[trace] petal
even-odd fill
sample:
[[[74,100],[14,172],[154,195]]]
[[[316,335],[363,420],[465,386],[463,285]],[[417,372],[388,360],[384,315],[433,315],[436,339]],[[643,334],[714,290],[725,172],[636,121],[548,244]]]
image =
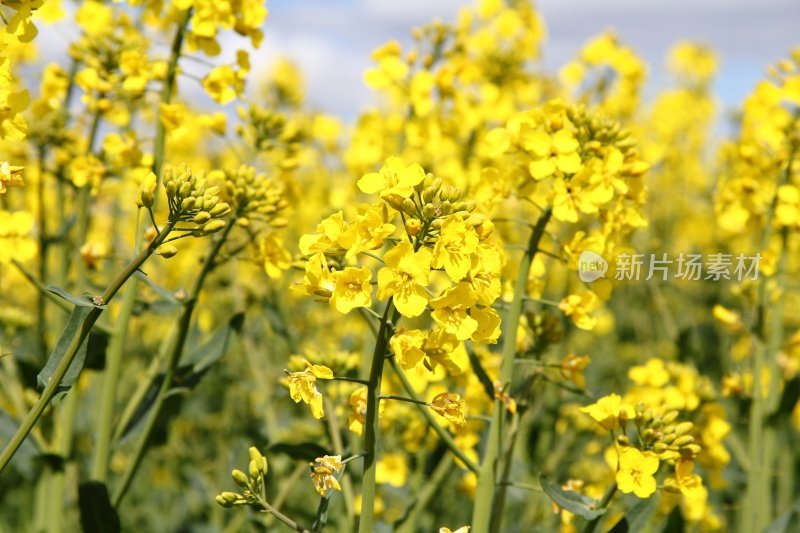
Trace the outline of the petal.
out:
[[[540,159],[541,160],[532,161],[529,165],[529,172],[534,179],[539,180],[554,174],[556,168],[555,165],[550,158]]]

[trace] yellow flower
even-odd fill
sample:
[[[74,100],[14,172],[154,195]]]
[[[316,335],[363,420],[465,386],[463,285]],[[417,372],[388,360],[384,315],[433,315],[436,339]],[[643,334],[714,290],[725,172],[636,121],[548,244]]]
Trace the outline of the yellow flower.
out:
[[[656,358],[651,358],[643,365],[631,367],[628,372],[628,376],[635,384],[658,388],[662,387],[669,382],[669,374],[666,369],[663,360]]]
[[[348,421],[348,426],[349,430],[358,435],[362,435],[363,426],[365,422],[365,418],[367,407],[367,401],[368,391],[366,387],[360,387],[351,394],[349,399],[350,411]]]
[[[581,165],[581,159],[577,151],[579,144],[570,131],[562,129],[551,135],[540,129],[528,132],[522,139],[524,149],[533,155],[534,160],[529,164],[529,172],[534,179],[539,180],[554,174],[558,170],[564,173],[572,174],[578,171]]]
[[[428,301],[428,294],[425,289],[428,282],[432,258],[431,250],[424,248],[414,252],[412,245],[408,241],[404,240],[384,255],[385,266],[378,273],[378,288],[377,295],[379,299],[394,297],[394,303],[397,309],[403,316],[411,318],[418,316],[424,311]]]
[[[496,310],[490,307],[473,307],[470,311],[470,316],[477,322],[478,326],[471,336],[471,340],[477,342],[496,343],[501,333],[501,320],[499,315]]]
[[[565,315],[570,316],[577,327],[586,330],[593,330],[598,320],[589,314],[595,309],[597,301],[597,297],[592,291],[584,291],[579,295],[571,294],[564,298],[559,304],[559,309],[563,311]]]
[[[571,381],[582,390],[585,388],[585,378],[583,372],[585,368],[591,361],[588,355],[578,356],[575,354],[569,354],[563,358],[560,364],[560,370],[563,376]]]
[[[659,467],[659,460],[655,457],[645,454],[633,447],[624,447],[621,452],[619,458],[619,467],[616,475],[616,479],[619,490],[624,493],[633,493],[640,498],[648,498],[656,491],[657,485],[654,475]]]
[[[686,460],[682,459],[675,463],[675,472],[665,480],[664,484],[666,489],[674,492],[679,492],[688,499],[703,498],[703,486],[701,477],[693,472],[695,463],[691,460]]]
[[[476,295],[468,283],[462,282],[452,287],[447,289],[438,297],[429,301],[433,310],[431,317],[444,328],[447,332],[452,334],[459,340],[465,340],[470,338],[478,327],[478,322],[467,314],[468,309],[476,303]]]
[[[444,268],[447,273],[453,281],[458,282],[468,274],[471,266],[471,255],[478,249],[479,239],[475,229],[466,222],[463,216],[456,214],[447,217],[442,224],[439,238],[435,245],[433,255],[433,268]]]
[[[6,193],[8,187],[19,187],[24,185],[22,178],[23,167],[10,165],[8,161],[3,161],[0,165],[0,194]]]
[[[423,347],[426,340],[426,333],[420,330],[406,330],[396,332],[389,341],[391,349],[395,356],[397,362],[404,370],[415,368],[426,355]]]
[[[617,426],[618,422],[634,418],[635,412],[633,407],[623,403],[621,398],[616,392],[601,398],[593,404],[580,408],[581,412],[588,414],[605,429],[610,431]]]
[[[371,280],[372,274],[369,268],[365,267],[358,268],[354,267],[347,267],[343,270],[334,272],[332,274],[335,284],[332,296],[330,302],[338,311],[344,314],[348,313],[353,309],[359,307],[369,307],[371,303],[371,290],[372,292]]]
[[[14,140],[20,140],[24,138],[28,129],[27,124],[21,113],[27,107],[29,100],[29,94],[27,90],[16,91],[12,91],[12,79],[10,67],[10,59],[0,56],[0,139],[13,141]]]
[[[470,530],[471,526],[467,525],[461,527],[456,530],[450,530],[450,529],[446,527],[442,527],[439,529],[439,533],[466,533]]]
[[[430,407],[438,414],[457,426],[462,428],[466,423],[464,416],[464,410],[465,406],[464,401],[458,394],[444,392],[436,395],[430,403]]]
[[[277,279],[281,277],[284,271],[290,267],[292,258],[290,253],[283,245],[283,241],[279,234],[275,232],[270,232],[262,238],[259,244],[260,253],[263,258],[263,264],[266,274],[273,279]]]
[[[242,81],[237,75],[233,68],[228,65],[224,65],[213,68],[203,80],[203,87],[207,94],[218,103],[224,105],[237,98],[243,87]]]
[[[315,488],[320,495],[325,496],[330,489],[341,490],[341,486],[334,475],[342,470],[343,464],[340,455],[332,456],[326,455],[315,459],[315,464],[311,463],[311,475]]]
[[[320,420],[324,415],[321,393],[317,390],[315,384],[318,379],[324,379],[328,380],[333,379],[333,373],[330,368],[320,365],[313,365],[309,362],[305,361],[308,368],[301,372],[292,372],[288,373],[288,380],[291,398],[297,403],[303,402],[309,405],[313,417]]]
[[[386,453],[378,462],[376,468],[376,482],[388,484],[397,487],[402,487],[406,484],[408,476],[408,469],[404,454],[400,453]]]
[[[34,217],[29,213],[25,211],[9,212],[0,210],[0,264],[9,263],[12,259],[24,262],[36,256],[37,252],[36,242],[29,236],[34,226]]]
[[[337,244],[347,250],[344,258],[349,259],[363,251],[373,250],[383,246],[385,239],[395,231],[395,225],[385,222],[381,208],[372,206],[362,206],[355,222],[344,229],[336,240]]]
[[[425,177],[425,171],[417,164],[405,165],[399,157],[392,156],[387,159],[379,172],[365,174],[358,182],[359,189],[368,194],[373,194],[379,192],[381,197],[394,196],[407,199],[413,193],[414,187],[423,181]]]
[[[296,283],[290,287],[291,291],[310,296],[315,295],[319,297],[324,301],[329,301],[333,293],[335,287],[335,283],[332,275],[328,268],[324,255],[321,253],[317,253],[308,258],[305,264],[305,275],[302,283]]]

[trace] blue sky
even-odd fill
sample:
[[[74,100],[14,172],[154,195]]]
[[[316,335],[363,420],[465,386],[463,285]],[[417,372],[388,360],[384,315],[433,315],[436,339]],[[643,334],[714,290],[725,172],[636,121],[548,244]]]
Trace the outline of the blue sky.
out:
[[[541,0],[535,4],[543,16],[548,30],[543,62],[546,69],[553,71],[573,56],[587,40],[608,28],[614,28],[622,40],[634,48],[650,65],[650,92],[664,83],[663,68],[666,53],[674,42],[686,38],[700,41],[713,47],[720,54],[721,64],[716,90],[724,107],[736,106],[763,75],[765,66],[786,56],[791,48],[800,44],[800,0]],[[370,65],[369,53],[388,39],[396,39],[405,44],[410,43],[410,29],[434,19],[453,20],[459,9],[474,3],[461,0],[268,0],[270,14],[265,29],[265,42],[258,54],[259,61],[270,61],[279,56],[287,56],[300,64],[306,76],[309,100],[314,106],[349,119],[375,100],[362,82],[362,72]]]
[[[586,41],[606,29],[614,28],[622,40],[634,48],[650,64],[649,93],[664,83],[664,59],[671,45],[682,38],[697,40],[713,47],[720,55],[721,63],[716,92],[725,108],[736,107],[763,75],[766,66],[786,56],[791,48],[800,44],[800,0],[540,0],[535,4],[544,17],[548,33],[544,49],[543,66],[553,72],[575,55]],[[261,48],[252,55],[253,72],[250,81],[250,94],[257,94],[258,78],[268,71],[269,64],[279,57],[286,57],[298,63],[304,72],[309,102],[316,108],[352,121],[363,108],[375,103],[374,95],[363,84],[363,71],[371,65],[370,52],[388,40],[395,39],[406,45],[410,44],[410,30],[436,18],[453,21],[459,9],[473,5],[473,1],[457,0],[266,0],[270,14],[264,28],[265,38]],[[70,17],[53,27],[41,26],[37,43],[45,60],[65,63],[66,44],[75,38],[77,30]],[[223,39],[223,56],[210,59],[215,64],[233,61],[237,48],[248,48],[246,40],[227,31]],[[195,81],[183,77],[180,92],[202,107],[216,107]],[[183,68],[201,76],[205,68],[194,62],[182,61]],[[157,45],[166,55],[168,42]],[[224,110],[232,112],[237,104],[231,102]],[[68,11],[74,10],[70,2],[65,2]]]

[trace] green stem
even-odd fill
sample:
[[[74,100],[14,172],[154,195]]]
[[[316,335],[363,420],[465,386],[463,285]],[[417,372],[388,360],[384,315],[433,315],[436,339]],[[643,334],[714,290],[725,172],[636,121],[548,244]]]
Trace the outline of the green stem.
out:
[[[37,212],[39,223],[39,279],[43,281],[47,279],[47,263],[49,243],[49,237],[47,229],[47,218],[45,214],[45,197],[44,193],[45,163],[46,156],[44,147],[40,146],[37,151],[38,170],[37,199]],[[37,320],[36,329],[40,352],[44,362],[48,352],[46,334],[46,326],[47,322],[46,309],[46,298],[43,292],[39,292],[37,303]]]
[[[374,507],[376,488],[376,475],[379,428],[378,414],[379,410],[379,399],[382,376],[391,331],[389,319],[394,310],[393,300],[390,298],[383,313],[373,354],[367,387],[367,406],[364,425],[365,429],[365,449],[367,453],[364,459],[362,479],[362,505],[358,533],[372,533],[374,529]]]
[[[328,414],[325,418],[327,422],[334,453],[341,456],[344,456],[344,448],[338,416],[335,411],[328,398],[324,397],[323,399],[325,410]],[[349,474],[345,472],[342,477],[341,483],[342,487],[342,494],[346,510],[348,528],[351,528],[355,521],[356,514],[354,504],[354,496],[353,489]]]
[[[760,279],[758,289],[758,300],[754,330],[755,338],[753,356],[753,382],[752,399],[748,430],[749,462],[747,497],[744,507],[740,526],[745,530],[760,531],[769,523],[771,516],[769,505],[771,501],[771,480],[767,468],[764,442],[765,400],[762,390],[761,376],[766,364],[770,371],[770,376],[773,380],[777,379],[775,356],[779,348],[782,336],[782,301],[770,302],[770,294],[766,284],[773,277]],[[772,238],[773,222],[778,199],[777,191],[766,213],[764,229],[761,242],[761,250],[766,251]],[[797,149],[796,143],[792,143],[789,150],[785,170],[778,181],[778,186],[790,181],[794,156]],[[785,267],[785,253],[783,241],[776,270],[773,276],[781,284],[783,280],[782,271]],[[768,333],[766,323],[766,317],[768,310],[772,320]]]
[[[137,443],[133,457],[123,477],[112,498],[112,503],[115,508],[119,506],[126,493],[147,450],[149,439],[154,429],[172,383],[185,344],[198,296],[208,275],[212,271],[215,264],[215,260],[232,229],[235,225],[235,220],[231,219],[230,223],[225,227],[206,258],[195,282],[192,291],[183,306],[178,323],[178,332],[167,362],[164,378],[159,389],[144,429]]]
[[[611,501],[617,490],[617,484],[615,480],[604,494],[598,505],[599,510],[607,508]],[[601,515],[586,523],[582,533],[593,533],[596,528],[602,520],[604,515]]]
[[[262,506],[263,510],[276,518],[295,531],[303,533],[310,533],[308,530],[289,518],[267,502],[260,494],[258,497],[258,503]]]
[[[136,298],[138,283],[134,278],[129,284],[122,298],[122,302],[116,326],[113,331],[107,353],[106,362],[99,405],[95,453],[91,471],[91,479],[103,482],[107,481],[110,456],[116,396],[128,326]],[[139,226],[141,212],[137,210],[134,250],[139,250],[141,246],[142,235]]]
[[[0,474],[4,470],[24,440],[36,424],[38,420],[57,392],[60,384],[83,342],[88,336],[93,326],[104,310],[99,307],[93,307],[84,320],[78,332],[74,335],[52,377],[45,387],[36,403],[27,414],[21,425],[17,430],[0,455]],[[169,222],[152,243],[131,261],[117,276],[100,296],[103,303],[108,304],[124,284],[136,271],[154,252],[172,230],[175,222]]]
[[[456,457],[471,471],[475,473],[479,473],[479,466],[465,454],[463,450],[456,444],[452,437],[446,429],[440,425],[429,408],[427,402],[421,401],[408,378],[393,358],[389,360],[407,394],[412,398],[427,421],[432,429],[435,431],[442,442],[451,452]]]
[[[505,407],[499,398],[494,403],[492,421],[488,429],[486,446],[478,477],[475,501],[472,518],[472,526],[476,533],[485,533],[490,529],[492,512],[502,512],[498,509],[494,509],[494,495],[499,465],[498,461],[502,435],[501,427],[504,419]],[[505,385],[511,381],[516,353],[517,329],[525,295],[530,268],[551,215],[551,209],[546,209],[541,215],[532,231],[525,253],[520,263],[512,302],[507,311],[507,315],[504,321],[504,336],[502,352],[502,364],[500,374],[500,382]]]
[[[163,104],[169,104],[172,99],[177,72],[178,62],[182,52],[182,48],[187,26],[191,17],[192,8],[187,9],[180,22],[172,44],[170,57],[168,61],[167,71],[165,79],[163,83],[160,101]],[[161,119],[159,110],[156,122],[156,131],[154,143],[154,155],[152,171],[159,180],[164,161],[165,155],[165,141],[166,129]]]

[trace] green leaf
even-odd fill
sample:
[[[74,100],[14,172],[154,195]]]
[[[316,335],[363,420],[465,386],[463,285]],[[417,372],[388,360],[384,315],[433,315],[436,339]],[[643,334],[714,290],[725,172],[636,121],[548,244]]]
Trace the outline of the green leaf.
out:
[[[227,351],[232,335],[240,333],[244,320],[244,313],[237,313],[223,326],[216,331],[208,342],[190,353],[183,364],[177,369],[174,378],[175,386],[193,388],[211,367],[223,357]]]
[[[587,520],[593,520],[606,512],[605,508],[597,508],[598,501],[582,495],[570,490],[564,490],[558,485],[549,482],[546,477],[542,474],[539,479],[543,491],[560,507]]]
[[[165,300],[175,305],[179,305],[181,302],[175,297],[175,293],[155,283],[145,274],[142,271],[138,270],[134,272],[134,277],[143,282],[155,293]]]
[[[659,498],[654,494],[651,498],[640,499],[626,511],[625,518],[631,531],[643,531],[646,525],[650,520],[658,508]]]
[[[244,319],[244,313],[237,313],[227,323],[216,331],[208,342],[192,350],[183,363],[176,368],[171,388],[167,393],[167,397],[194,388],[215,363],[219,361],[226,353],[233,333],[240,333]],[[149,411],[155,400],[166,375],[162,372],[156,375],[124,430],[122,434],[123,438],[131,434]]]
[[[74,296],[62,288],[51,285],[47,285],[46,290],[55,294],[79,307],[83,307],[107,309],[107,305],[103,304],[96,304],[93,300],[90,294],[85,294],[78,297]]]
[[[91,312],[92,308],[79,306],[73,309],[69,316],[68,321],[49,357],[44,367],[37,376],[37,381],[40,389],[44,388],[49,382],[65,354],[67,349],[74,337],[78,335],[86,317]],[[88,335],[79,348],[77,353],[67,370],[57,389],[57,397],[66,393],[76,381],[83,367],[87,349]]]
[[[107,488],[104,483],[97,481],[86,481],[79,484],[79,498],[80,520],[84,533],[117,533],[121,531],[120,519],[110,500]]]
[[[764,529],[764,533],[787,533],[797,531],[800,526],[800,500],[798,500],[791,508],[776,519]]]

